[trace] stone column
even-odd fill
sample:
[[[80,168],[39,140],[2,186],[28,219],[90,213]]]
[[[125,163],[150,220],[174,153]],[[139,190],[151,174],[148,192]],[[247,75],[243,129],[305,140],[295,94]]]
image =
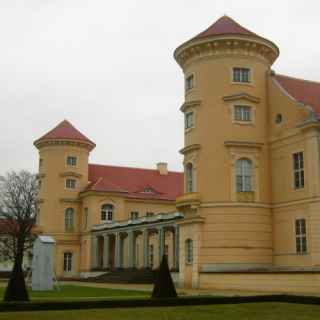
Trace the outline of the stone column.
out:
[[[159,249],[159,267],[160,265],[162,260],[163,254],[164,256],[165,240],[165,234],[164,229],[163,227],[159,227],[158,229],[158,233]]]
[[[104,268],[108,268],[110,267],[109,264],[109,235],[107,234],[104,235],[104,239],[103,256],[103,266]]]
[[[115,268],[119,268],[123,267],[121,265],[122,260],[121,262],[121,240],[120,233],[118,232],[116,233],[115,234]]]
[[[94,269],[98,267],[98,240],[97,236],[92,236],[91,243],[91,268]]]
[[[174,226],[174,268],[177,270],[179,270],[179,228],[178,226]]]
[[[148,268],[149,266],[149,234],[148,229],[145,229],[143,232],[143,266],[144,268]]]
[[[135,264],[135,236],[133,231],[129,231],[128,234],[128,268],[134,268]]]

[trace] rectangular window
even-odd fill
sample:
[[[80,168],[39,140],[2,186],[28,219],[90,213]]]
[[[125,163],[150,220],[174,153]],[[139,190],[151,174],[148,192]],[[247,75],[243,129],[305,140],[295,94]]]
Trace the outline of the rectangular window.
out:
[[[147,217],[151,217],[154,216],[154,212],[147,212],[146,215]]]
[[[250,69],[248,68],[240,68],[237,67],[233,68],[233,82],[244,83],[249,83],[251,82],[251,78]]]
[[[237,121],[244,121],[248,122],[251,121],[251,107],[247,106],[238,105],[234,107],[234,119]]]
[[[76,187],[76,180],[74,179],[66,179],[66,188],[69,189],[75,189]]]
[[[40,158],[39,161],[39,169],[42,168],[43,164],[43,159]]]
[[[293,153],[293,160],[294,180],[294,185],[295,189],[299,189],[304,187],[304,161],[303,152]]]
[[[130,219],[131,217],[131,221],[132,220],[138,219],[139,215],[139,212],[131,212]]]
[[[194,77],[195,76],[192,75],[188,76],[185,80],[185,90],[187,91],[193,88],[194,86]]]
[[[68,156],[67,159],[67,165],[70,166],[76,166],[77,164],[77,157],[73,156]]]
[[[307,252],[307,247],[306,228],[306,224],[305,219],[297,219],[295,222],[296,242],[296,250],[297,254],[306,254]]]
[[[72,270],[72,253],[70,252],[66,252],[64,253],[63,270],[66,272],[71,272]]]
[[[86,230],[88,225],[88,217],[89,211],[87,207],[84,209],[84,220],[83,229]]]
[[[185,116],[185,129],[188,129],[193,127],[194,125],[194,120],[193,122],[194,118],[193,120],[194,116],[194,113],[192,112],[188,112],[190,113],[186,113]]]

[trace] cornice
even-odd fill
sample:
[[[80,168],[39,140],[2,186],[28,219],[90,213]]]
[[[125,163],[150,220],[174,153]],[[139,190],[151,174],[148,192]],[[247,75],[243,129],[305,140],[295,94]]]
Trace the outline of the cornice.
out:
[[[226,147],[241,148],[243,147],[248,148],[253,148],[260,149],[265,144],[263,143],[254,142],[246,141],[225,141],[224,144]]]
[[[59,200],[60,202],[71,203],[81,203],[81,200],[80,199],[68,198],[60,198]]]
[[[176,222],[176,224],[180,226],[180,225],[195,224],[201,224],[205,222],[205,218],[204,218],[200,216],[194,216],[196,217],[189,218],[185,218],[181,220]]]
[[[253,96],[246,93],[238,93],[236,94],[231,95],[227,96],[224,96],[223,99],[224,101],[228,102],[230,101],[245,100],[255,103],[260,103],[261,99],[258,97]]]
[[[197,107],[201,105],[201,100],[195,100],[191,101],[188,101],[183,104],[180,109],[181,112],[184,112],[191,108]]]
[[[183,44],[174,51],[174,56],[179,65],[184,68],[185,64],[192,59],[209,56],[216,57],[222,55],[232,55],[249,57],[257,57],[262,61],[272,65],[279,55],[279,49],[275,44],[268,40],[259,37],[255,37],[239,35],[224,35],[220,36],[213,36],[202,39],[195,39]]]
[[[82,177],[82,174],[77,173],[73,171],[70,171],[61,173],[60,174],[59,176],[62,177],[71,177],[69,176],[73,177],[80,178]]]
[[[72,146],[88,149],[86,150],[90,151],[95,148],[95,144],[78,140],[58,139],[52,140],[54,139],[44,139],[42,140],[38,140],[34,142],[35,147],[38,149],[40,149],[44,147],[59,146],[63,145]]]
[[[187,146],[180,150],[179,152],[184,155],[193,151],[197,151],[197,150],[201,149],[201,145],[199,144],[193,144],[188,146]]]

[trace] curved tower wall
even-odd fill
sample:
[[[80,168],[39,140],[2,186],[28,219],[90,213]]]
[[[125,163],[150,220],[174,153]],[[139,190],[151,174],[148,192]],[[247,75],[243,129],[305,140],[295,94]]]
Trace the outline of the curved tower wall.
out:
[[[272,246],[270,196],[270,180],[268,146],[268,121],[267,80],[271,65],[278,55],[278,49],[270,41],[249,36],[225,35],[190,41],[175,50],[175,57],[182,68],[186,79],[193,75],[193,89],[186,90],[184,103],[181,109],[185,113],[194,112],[194,127],[185,130],[185,145],[181,152],[184,156],[184,165],[192,164],[194,186],[191,194],[185,187],[185,194],[177,200],[177,208],[183,212],[190,223],[181,226],[181,244],[183,249],[185,238],[194,238],[194,249],[195,257],[192,270],[194,274],[205,271],[250,269],[272,265]],[[252,165],[252,192],[236,192],[236,161],[241,158],[251,159]],[[251,122],[245,123],[234,119],[234,105],[250,106],[251,113]],[[250,69],[251,79],[250,83],[233,83],[233,67]],[[183,278],[186,266],[183,257],[180,265]],[[193,279],[193,285],[197,282]]]

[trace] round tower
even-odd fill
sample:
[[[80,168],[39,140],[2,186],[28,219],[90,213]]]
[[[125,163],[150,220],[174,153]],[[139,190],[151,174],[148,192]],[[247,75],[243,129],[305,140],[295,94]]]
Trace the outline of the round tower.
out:
[[[85,189],[88,184],[88,160],[90,152],[96,145],[80,132],[68,121],[64,120],[53,129],[33,143],[39,151],[39,183],[40,187],[39,198],[39,212],[37,222],[39,228],[43,234],[52,236],[56,242],[56,258],[55,265],[59,267],[56,271],[60,276],[63,272],[63,265],[64,253],[72,254],[73,264],[71,273],[78,273],[77,267],[80,254],[80,240],[79,236],[81,221],[81,210],[79,198],[79,193]]]
[[[227,270],[245,270],[270,266],[272,262],[272,246],[270,200],[270,178],[268,158],[268,130],[267,79],[270,73],[270,67],[279,55],[279,51],[276,45],[246,29],[227,16],[223,16],[206,30],[177,48],[174,54],[176,60],[183,70],[185,79],[185,101],[181,108],[185,118],[185,146],[180,152],[184,155],[185,181],[185,194],[177,199],[177,208],[185,214],[185,220],[181,226],[181,236],[182,258],[180,262],[180,276],[185,285],[197,286],[201,280],[201,272],[213,272]],[[193,263],[187,263],[188,247],[192,239]]]

